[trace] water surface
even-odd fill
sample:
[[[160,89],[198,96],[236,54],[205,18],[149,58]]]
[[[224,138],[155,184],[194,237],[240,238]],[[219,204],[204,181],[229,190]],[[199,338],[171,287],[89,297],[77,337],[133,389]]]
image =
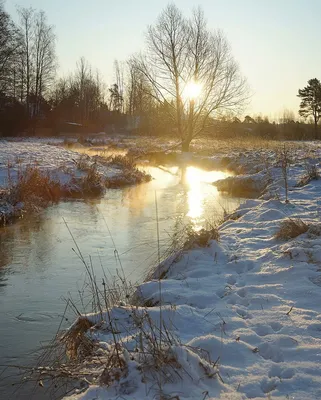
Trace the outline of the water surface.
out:
[[[221,195],[211,183],[218,179],[224,178],[227,174],[220,171],[206,171],[193,167],[182,168],[181,167],[144,167],[154,178],[151,182],[128,188],[108,190],[103,198],[96,200],[62,202],[43,211],[40,215],[26,218],[13,225],[0,230],[0,354],[1,364],[13,364],[26,365],[34,362],[40,344],[50,340],[57,331],[65,306],[64,298],[71,296],[77,300],[85,279],[85,268],[73,250],[76,242],[85,258],[91,258],[98,281],[103,277],[102,265],[110,276],[115,276],[120,267],[114,252],[116,246],[126,275],[133,282],[141,282],[151,266],[156,262],[158,245],[157,236],[156,203],[160,237],[160,244],[162,251],[167,248],[177,227],[177,221],[184,220],[193,224],[196,229],[201,229],[208,221],[212,223],[221,218],[224,210],[231,211],[239,205],[240,200]],[[29,387],[13,393],[16,387],[11,385],[16,379],[16,371],[10,371],[14,376],[0,382],[0,399],[44,399],[49,398],[44,389],[35,384],[35,390]]]

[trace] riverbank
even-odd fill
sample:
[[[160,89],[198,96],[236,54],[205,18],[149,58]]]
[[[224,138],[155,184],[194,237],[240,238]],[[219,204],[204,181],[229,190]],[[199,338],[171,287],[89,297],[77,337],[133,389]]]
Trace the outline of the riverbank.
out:
[[[22,217],[26,212],[39,210],[52,203],[63,199],[84,198],[90,196],[101,196],[107,188],[116,188],[149,181],[151,177],[144,172],[137,169],[135,163],[126,156],[107,157],[97,156],[91,156],[66,149],[57,145],[63,143],[57,139],[50,145],[43,139],[30,139],[6,140],[0,141],[0,225],[4,225]]]
[[[266,190],[261,199],[248,200],[220,226],[214,240],[202,241],[194,248],[184,249],[163,263],[160,269],[161,280],[155,279],[140,285],[136,293],[136,306],[121,303],[106,312],[87,315],[77,320],[68,333],[77,332],[76,338],[85,338],[93,345],[91,353],[78,366],[75,372],[88,388],[72,395],[67,399],[151,399],[155,398],[178,399],[245,399],[287,398],[313,400],[321,397],[321,379],[319,375],[321,336],[321,239],[320,210],[321,181],[318,177],[320,158],[314,158],[315,174],[307,178],[307,169],[304,163],[293,160],[286,171],[290,179],[284,178],[282,164],[273,166],[281,178],[269,183],[274,190]]]

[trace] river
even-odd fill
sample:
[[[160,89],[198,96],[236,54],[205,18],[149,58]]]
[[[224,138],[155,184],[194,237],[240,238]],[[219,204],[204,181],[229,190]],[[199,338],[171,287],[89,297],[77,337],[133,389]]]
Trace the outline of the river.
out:
[[[97,279],[103,276],[101,265],[110,275],[115,276],[119,265],[114,252],[116,247],[128,280],[134,283],[142,281],[151,265],[157,260],[158,244],[164,251],[168,246],[180,220],[188,221],[197,229],[204,227],[208,221],[212,223],[222,218],[223,210],[232,211],[240,204],[241,200],[221,195],[211,183],[228,175],[223,171],[207,171],[191,166],[183,169],[176,166],[170,167],[143,167],[154,177],[151,182],[128,188],[108,190],[103,198],[83,201],[61,202],[48,208],[36,216],[27,217],[11,226],[0,229],[0,353],[1,365],[29,365],[34,363],[40,346],[53,337],[60,323],[65,306],[65,298],[71,297],[77,299],[85,278],[85,269],[74,250],[76,242],[85,258],[91,257]],[[17,381],[18,371],[9,369],[3,372],[0,382],[0,398],[5,400],[10,399],[46,399],[50,397],[42,387],[28,385],[19,390],[11,384]],[[157,240],[157,220],[158,220],[160,241]]]

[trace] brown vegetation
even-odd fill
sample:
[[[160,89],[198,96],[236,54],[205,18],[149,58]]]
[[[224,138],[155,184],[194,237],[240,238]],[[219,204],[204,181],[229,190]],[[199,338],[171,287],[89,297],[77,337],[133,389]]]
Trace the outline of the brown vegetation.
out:
[[[289,218],[283,221],[282,221],[278,230],[275,235],[276,240],[277,239],[286,240],[294,238],[308,231],[309,227],[309,225],[299,218]]]
[[[320,177],[320,175],[316,164],[314,164],[306,163],[305,166],[306,173],[300,180],[297,184],[296,186],[298,187],[302,187],[306,185],[312,181],[313,180],[318,180]]]
[[[32,209],[46,206],[48,203],[57,201],[63,196],[63,190],[59,182],[53,179],[48,172],[40,170],[37,166],[28,166],[26,169],[19,171],[17,181],[8,188],[7,200],[10,204],[15,205],[18,203],[23,203],[25,209]]]

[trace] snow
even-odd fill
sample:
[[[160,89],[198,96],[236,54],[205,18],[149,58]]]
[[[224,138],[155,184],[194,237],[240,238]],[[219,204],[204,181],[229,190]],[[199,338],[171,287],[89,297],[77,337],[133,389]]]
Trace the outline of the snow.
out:
[[[48,144],[42,139],[29,139],[25,140],[13,141],[0,140],[0,187],[7,187],[9,179],[15,180],[19,172],[28,166],[35,166],[42,170],[50,172],[55,177],[63,184],[68,184],[74,175],[81,172],[77,168],[77,161],[82,156],[76,152],[68,150],[60,146],[55,146]],[[113,176],[120,172],[114,167],[105,168],[101,167],[101,171],[106,177]],[[50,139],[46,140],[50,143],[57,143]]]
[[[175,356],[180,376],[162,383],[163,399],[278,399],[313,400],[321,398],[321,377],[320,373],[321,351],[321,248],[320,210],[321,180],[313,180],[303,187],[296,187],[297,180],[304,174],[304,167],[298,156],[289,170],[289,203],[285,203],[282,173],[273,157],[270,171],[273,177],[261,199],[248,200],[228,219],[219,227],[220,241],[211,241],[209,247],[192,249],[183,252],[166,264],[168,268],[165,278],[161,280],[161,293],[158,280],[147,281],[140,285],[137,292],[143,301],[154,306],[149,308],[125,306],[114,307],[112,311],[113,320],[117,321],[118,338],[129,353],[135,349],[139,332],[132,324],[133,315],[147,312],[154,325],[158,327],[161,312],[163,323],[178,339],[168,351],[172,351]],[[133,359],[129,358],[127,372],[109,386],[93,382],[85,392],[75,393],[67,398],[72,400],[115,399],[141,400],[160,398],[159,388],[148,371],[144,377],[139,367],[139,357],[134,354]],[[302,218],[310,227],[307,232],[290,240],[278,240],[274,237],[281,223],[289,218]],[[103,324],[88,333],[105,349],[106,343],[112,346],[112,338],[105,315]],[[241,165],[246,174],[257,174],[252,165],[245,160]],[[100,314],[86,316],[94,323],[100,321]],[[208,359],[198,354],[196,350],[208,353]],[[249,159],[254,160],[256,154],[250,154]]]
[[[34,167],[45,174],[49,174],[52,180],[60,183],[66,193],[82,193],[82,180],[89,176],[90,167],[94,165],[95,170],[100,178],[99,185],[102,187],[98,190],[101,192],[107,187],[116,187],[143,181],[149,178],[147,175],[136,169],[126,169],[124,165],[114,163],[101,157],[91,156],[74,151],[69,150],[63,147],[63,139],[51,138],[42,139],[38,138],[22,138],[10,140],[0,139],[0,195],[4,193],[7,189],[14,185],[20,175],[23,175],[27,168]],[[5,198],[0,196],[0,224],[5,223],[11,219],[22,215],[23,208],[23,204],[11,204]],[[93,189],[99,189],[94,181],[88,183],[93,185]]]

